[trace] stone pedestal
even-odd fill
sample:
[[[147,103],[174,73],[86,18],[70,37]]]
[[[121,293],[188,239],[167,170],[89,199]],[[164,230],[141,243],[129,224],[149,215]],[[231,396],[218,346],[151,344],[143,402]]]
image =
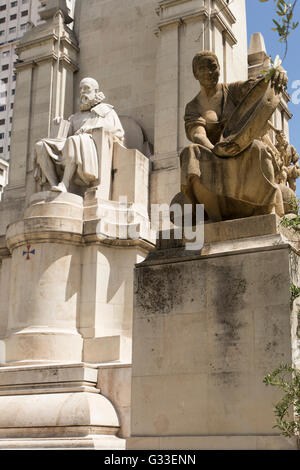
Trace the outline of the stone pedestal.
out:
[[[70,193],[42,192],[32,196],[23,220],[11,224],[7,229],[5,243],[0,243],[0,290],[2,303],[0,310],[0,411],[0,448],[52,448],[124,449],[126,438],[129,434],[129,402],[132,325],[133,275],[134,264],[143,260],[155,242],[145,207],[140,210],[134,200],[123,205],[115,201],[103,200],[101,186],[87,190],[84,198]],[[140,198],[149,189],[146,184],[139,193]],[[118,393],[110,385],[117,383]],[[100,393],[104,382],[105,396]]]
[[[80,196],[48,192],[33,195],[29,208],[25,211],[25,219],[9,226],[6,237],[8,247],[12,253],[11,264],[12,279],[10,283],[8,324],[6,336],[6,364],[19,363],[81,361],[83,340],[77,330],[78,302],[80,291],[81,250],[80,246],[83,226],[83,202]]]
[[[0,368],[0,449],[99,449],[124,449],[125,440],[117,437],[120,425],[115,409],[108,399],[100,394],[100,390],[96,388],[98,373],[97,368],[81,364],[70,364],[66,365],[14,367]]]
[[[286,231],[283,235],[275,214],[207,225],[205,231],[205,244],[201,252],[186,251],[183,243],[175,245],[166,241],[142,263],[136,267],[135,285],[133,344],[132,415],[131,437],[126,446],[131,449],[296,449],[296,443],[281,436],[275,426],[273,406],[282,397],[280,392],[264,385],[263,378],[282,363],[297,364],[299,358],[297,340],[297,307],[293,309],[290,300],[290,284],[299,285],[299,258],[294,247],[299,246],[299,235]]]

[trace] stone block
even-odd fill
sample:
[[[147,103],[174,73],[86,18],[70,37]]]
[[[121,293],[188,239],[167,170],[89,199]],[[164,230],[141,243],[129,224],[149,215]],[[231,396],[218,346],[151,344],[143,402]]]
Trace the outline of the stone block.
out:
[[[288,239],[280,233],[275,215],[260,218],[211,224],[206,232],[210,253],[204,249],[191,253],[183,248],[175,248],[161,249],[148,256],[144,262],[136,266],[133,332],[132,409],[131,437],[128,442],[128,448],[150,448],[159,438],[159,448],[239,449],[284,449],[296,448],[296,442],[282,438],[274,428],[275,420],[273,407],[282,395],[277,389],[267,388],[263,382],[264,377],[282,363],[296,363],[298,356],[296,344],[296,323],[290,300],[290,284],[298,282],[299,259]],[[243,249],[234,249],[233,239],[244,243]],[[213,252],[216,245],[221,249],[217,252]]]
[[[83,358],[84,362],[91,363],[96,363],[116,361],[120,359],[120,336],[113,336],[109,337],[94,338],[90,339],[86,338],[84,341],[83,352]]]
[[[124,449],[125,441],[117,437],[120,425],[119,420],[113,405],[107,398],[100,394],[96,387],[98,371],[94,367],[81,364],[71,364],[4,367],[0,369],[0,449],[52,448]]]

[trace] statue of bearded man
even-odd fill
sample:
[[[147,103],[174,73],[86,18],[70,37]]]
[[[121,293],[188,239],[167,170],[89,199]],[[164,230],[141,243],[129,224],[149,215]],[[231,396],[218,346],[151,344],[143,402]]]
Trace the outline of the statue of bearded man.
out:
[[[91,186],[98,178],[99,173],[97,148],[92,136],[92,132],[96,129],[102,128],[106,131],[110,133],[114,140],[121,142],[124,140],[124,131],[117,114],[111,105],[103,103],[105,97],[103,93],[99,91],[99,86],[96,80],[89,78],[84,78],[80,84],[80,111],[69,118],[69,128],[68,135],[65,139],[60,137],[55,139],[48,138],[40,140],[35,146],[35,164],[36,170],[35,175],[36,179],[40,179],[42,184],[48,181],[52,191],[63,192],[67,192],[73,177],[76,179],[76,183],[85,186]]]

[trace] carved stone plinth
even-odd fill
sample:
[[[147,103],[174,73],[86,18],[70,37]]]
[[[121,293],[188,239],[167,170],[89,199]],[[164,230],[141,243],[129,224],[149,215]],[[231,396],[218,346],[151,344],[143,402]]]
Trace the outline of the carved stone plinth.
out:
[[[108,399],[101,395],[97,385],[98,372],[97,368],[76,363],[67,365],[12,367],[0,368],[0,449],[98,449],[124,449],[125,441],[117,437],[119,429],[119,422],[115,409]]]
[[[134,264],[143,260],[154,243],[146,210],[139,210],[134,201],[124,205],[118,202],[100,199],[98,187],[87,191],[85,198],[69,193],[45,192],[32,195],[25,213],[24,219],[10,225],[7,230],[6,239],[0,238],[0,298],[0,449],[51,448],[123,449],[129,432],[129,404],[132,321],[133,273]],[[135,238],[128,237],[132,227],[138,231]],[[101,395],[102,383],[105,397]]]
[[[6,337],[6,363],[62,362],[81,361],[83,340],[77,329],[77,305],[80,289],[81,251],[79,247],[82,239],[83,221],[83,207],[82,198],[76,195],[48,192],[35,194],[32,198],[30,205],[26,211],[24,220],[10,225],[6,234],[7,245],[11,253],[11,258],[13,277],[10,287],[10,307]]]
[[[291,306],[290,284],[299,285],[299,257],[288,238],[299,242],[299,235],[292,232],[282,233],[275,215],[211,224],[206,227],[205,244],[200,252],[185,251],[184,243],[176,244],[166,241],[142,263],[136,267],[133,334],[132,433],[127,445],[131,449],[296,449],[296,441],[285,439],[275,427],[273,406],[281,397],[280,392],[264,385],[263,378],[282,363],[299,365],[299,341],[297,337],[297,305]]]

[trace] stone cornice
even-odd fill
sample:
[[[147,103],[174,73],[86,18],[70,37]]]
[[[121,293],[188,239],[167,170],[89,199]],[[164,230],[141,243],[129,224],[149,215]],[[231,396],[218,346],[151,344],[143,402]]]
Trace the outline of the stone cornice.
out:
[[[285,103],[282,100],[279,104],[278,108],[282,110],[281,111],[285,112],[288,118],[289,119],[290,119],[294,116],[293,115],[289,110]]]
[[[157,26],[158,28],[159,29],[155,31],[161,31],[164,27],[175,26],[182,24],[182,19],[179,17],[173,17],[166,19],[159,22]]]
[[[213,24],[217,27],[225,34],[228,41],[231,46],[235,45],[237,44],[237,40],[234,35],[232,31],[229,27],[224,21],[221,16],[220,13],[215,10],[211,13],[211,17]]]
[[[223,12],[221,13],[224,15],[231,25],[235,23],[237,21],[235,16],[234,16],[226,2],[223,0],[215,0],[219,8],[219,13]]]
[[[53,31],[53,32],[44,36],[39,38],[33,39],[25,43],[19,44],[19,46],[17,46],[16,53],[19,54],[23,51],[33,47],[36,47],[41,45],[46,42],[54,41],[58,41],[59,38],[57,34]],[[64,35],[61,39],[61,43],[68,46],[77,52],[81,51],[77,44],[68,37]]]
[[[231,46],[237,44],[237,40],[234,35],[230,27],[224,20],[221,15],[223,14],[225,10],[220,11],[214,10],[212,11],[211,16],[206,6],[201,8],[188,11],[171,16],[163,18],[159,21],[157,26],[158,30],[155,31],[155,35],[164,28],[170,26],[174,26],[178,27],[180,24],[187,23],[192,21],[205,20],[211,19],[214,25],[219,29],[225,34],[228,41]],[[183,2],[183,0],[164,0],[166,1],[160,2],[160,6],[158,10],[158,13],[160,16],[163,6],[171,6]],[[234,17],[228,21],[232,24],[236,21]],[[228,15],[224,15],[228,20]],[[188,0],[184,0],[185,2]]]
[[[156,12],[159,16],[160,11],[165,7],[169,7],[174,6],[181,4],[186,3],[191,0],[160,0],[158,3],[158,7],[156,8]]]
[[[188,12],[184,15],[182,15],[182,21],[184,22],[195,21],[200,19],[205,20],[209,18],[209,16],[208,12],[206,8],[202,8],[202,9],[195,11]]]
[[[218,13],[222,13],[227,20],[231,25],[236,23],[236,18],[229,7],[225,0],[215,0],[217,5],[219,8]],[[158,6],[156,9],[156,13],[160,16],[162,10],[163,10],[170,7],[180,5],[186,3],[187,3],[191,0],[161,0],[158,2]]]
[[[69,224],[70,230],[60,230],[61,220],[57,218],[48,218],[44,217],[31,221],[26,220],[12,224],[8,227],[6,241],[4,236],[0,237],[0,263],[2,258],[9,257],[12,251],[27,244],[35,245],[33,244],[53,243],[73,245],[77,246],[102,245],[120,247],[138,247],[148,252],[154,250],[155,246],[148,240],[142,238],[134,239],[121,239],[119,238],[113,239],[105,234],[91,233],[84,234],[85,229],[80,229],[80,222],[75,220],[77,231],[74,233],[74,219],[69,220],[66,218],[62,221],[67,226]],[[86,226],[90,222],[84,222],[82,226]]]
[[[3,258],[6,258],[10,256],[10,252],[6,244],[6,240],[5,235],[1,236],[0,237],[0,263]]]
[[[206,8],[202,8],[200,9],[188,11],[183,14],[181,14],[162,19],[157,25],[159,30],[163,29],[165,27],[172,25],[179,25],[190,21],[205,20],[209,18],[209,16],[208,12]]]
[[[41,62],[54,61],[60,60],[60,62],[68,67],[74,72],[79,70],[79,68],[77,64],[71,60],[68,56],[64,54],[59,57],[55,51],[53,51],[48,54],[47,54],[30,59],[16,64],[15,66],[16,72],[20,72],[19,71],[29,67],[34,67],[39,63]]]

